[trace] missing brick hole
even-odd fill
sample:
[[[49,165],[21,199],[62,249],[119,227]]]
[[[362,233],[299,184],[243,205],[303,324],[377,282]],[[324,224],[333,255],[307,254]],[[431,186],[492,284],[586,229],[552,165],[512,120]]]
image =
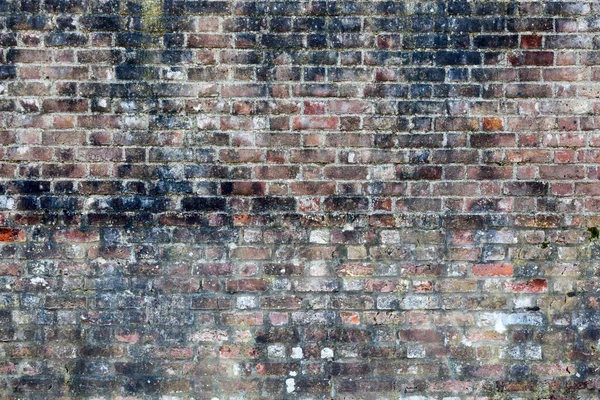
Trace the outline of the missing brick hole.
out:
[[[598,239],[600,236],[600,230],[596,227],[590,227],[592,228],[588,228],[588,232],[590,232],[590,240]]]

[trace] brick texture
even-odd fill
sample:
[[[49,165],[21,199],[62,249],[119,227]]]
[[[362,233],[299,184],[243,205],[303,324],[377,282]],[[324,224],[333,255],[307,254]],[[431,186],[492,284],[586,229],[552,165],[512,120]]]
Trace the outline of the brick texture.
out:
[[[600,397],[600,116],[600,6],[597,1],[503,0],[308,1],[180,0],[0,0],[0,398],[5,399],[209,399],[441,399],[596,399]]]

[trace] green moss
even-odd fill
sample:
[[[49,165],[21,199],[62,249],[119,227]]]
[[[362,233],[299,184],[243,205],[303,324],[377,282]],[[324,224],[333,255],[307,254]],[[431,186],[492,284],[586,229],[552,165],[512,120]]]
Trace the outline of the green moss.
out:
[[[600,236],[600,230],[596,227],[590,227],[592,228],[588,228],[588,232],[590,232],[590,240],[598,239]]]
[[[142,25],[144,29],[148,31],[163,31],[163,11],[162,0],[140,0],[140,4],[142,9]]]

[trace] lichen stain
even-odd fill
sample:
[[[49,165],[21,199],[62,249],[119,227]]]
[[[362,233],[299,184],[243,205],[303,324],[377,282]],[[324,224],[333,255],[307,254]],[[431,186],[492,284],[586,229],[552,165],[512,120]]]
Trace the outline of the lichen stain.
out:
[[[163,7],[162,0],[139,0],[139,4],[141,7],[141,19],[142,29],[146,31],[159,32],[164,30],[163,17]]]

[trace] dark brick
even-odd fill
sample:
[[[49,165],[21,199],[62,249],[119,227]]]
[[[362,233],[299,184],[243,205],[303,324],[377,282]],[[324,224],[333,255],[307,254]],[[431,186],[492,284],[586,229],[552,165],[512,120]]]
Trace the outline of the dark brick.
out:
[[[47,46],[54,47],[78,47],[85,46],[88,42],[87,37],[83,35],[75,33],[52,33],[45,36],[45,42]]]
[[[294,211],[296,206],[296,200],[293,198],[271,197],[261,197],[252,199],[252,210],[256,212],[265,212],[288,211]]]
[[[504,185],[504,194],[512,196],[542,196],[548,194],[549,187],[548,183],[542,182],[512,182]]]
[[[330,197],[325,200],[325,206],[326,210],[331,211],[341,211],[350,212],[363,211],[368,209],[369,203],[368,198],[362,197]]]
[[[518,41],[518,36],[514,35],[478,35],[474,37],[474,45],[478,48],[484,49],[487,48],[513,48],[517,47]]]
[[[183,211],[223,211],[226,207],[226,203],[225,199],[216,197],[187,197],[182,199],[181,203]]]
[[[119,31],[122,29],[122,25],[121,18],[116,15],[87,15],[79,19],[81,25],[88,30],[93,31]]]

